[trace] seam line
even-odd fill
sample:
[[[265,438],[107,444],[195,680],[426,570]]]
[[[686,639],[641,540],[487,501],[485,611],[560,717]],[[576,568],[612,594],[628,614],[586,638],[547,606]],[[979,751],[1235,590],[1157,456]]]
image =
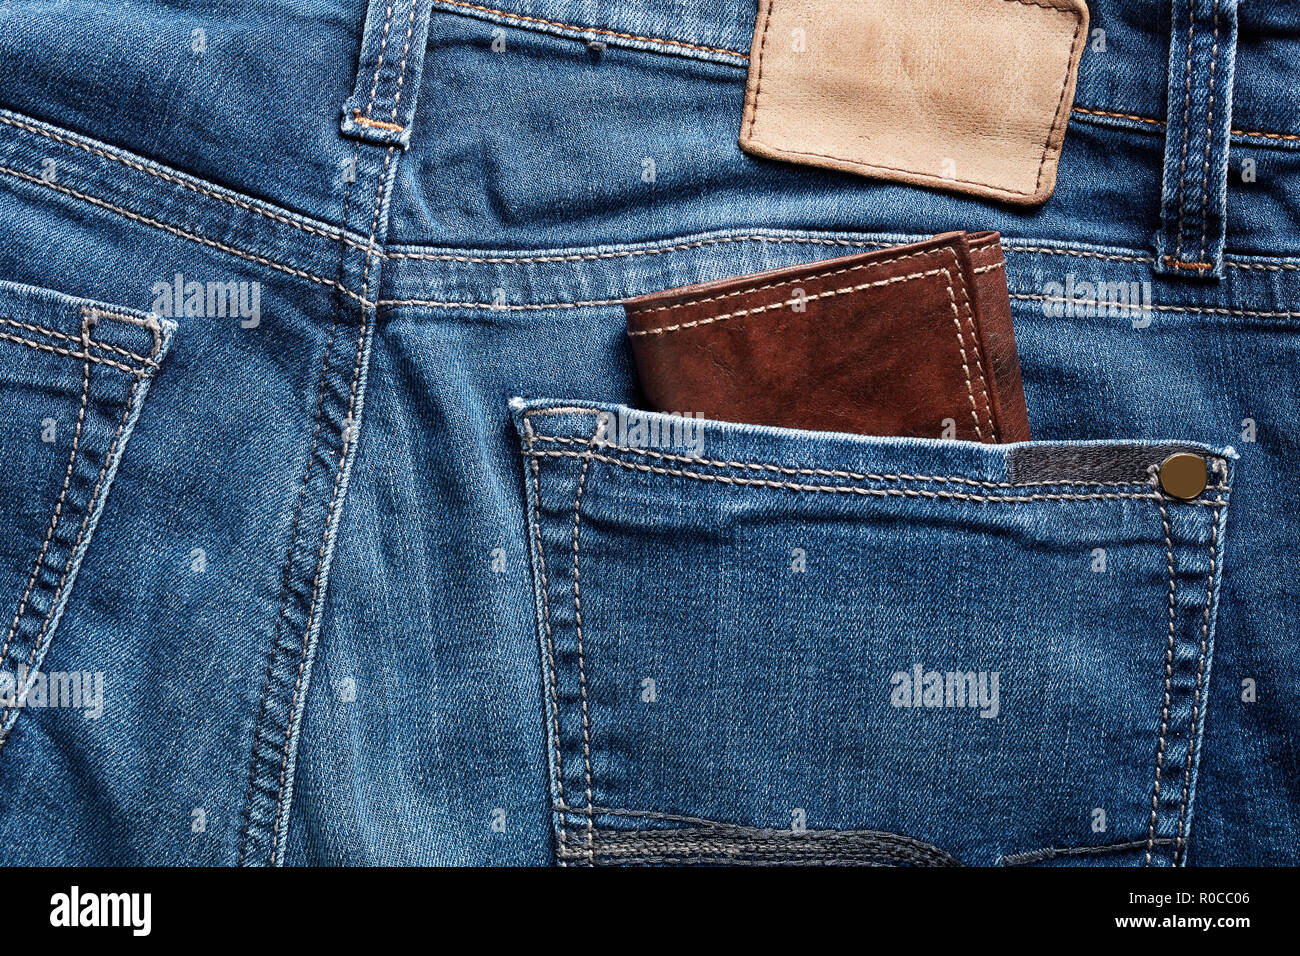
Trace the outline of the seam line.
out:
[[[1156,499],[1160,514],[1166,546],[1166,554],[1169,579],[1168,598],[1168,636],[1165,657],[1165,674],[1163,704],[1159,728],[1154,781],[1148,836],[1146,844],[1145,865],[1151,867],[1155,841],[1161,790],[1161,779],[1171,705],[1171,696],[1174,648],[1175,644],[1175,604],[1176,582],[1171,528],[1163,495],[1156,491]],[[1156,466],[1152,466],[1152,484],[1156,481],[1154,471]]]
[[[1083,494],[1067,493],[1042,493],[1026,495],[979,495],[960,492],[893,488],[882,489],[843,485],[820,485],[708,474],[682,469],[664,468],[587,452],[553,451],[532,451],[529,455],[545,457],[586,457],[630,470],[740,486],[755,486],[800,492],[822,492],[852,494],[871,497],[906,497],[936,499],[949,499],[995,503],[1021,503],[1035,501],[1142,500],[1159,500],[1159,495],[1154,493],[1141,494],[1116,492]],[[1187,505],[1215,508],[1223,507],[1223,502],[1196,500]]]

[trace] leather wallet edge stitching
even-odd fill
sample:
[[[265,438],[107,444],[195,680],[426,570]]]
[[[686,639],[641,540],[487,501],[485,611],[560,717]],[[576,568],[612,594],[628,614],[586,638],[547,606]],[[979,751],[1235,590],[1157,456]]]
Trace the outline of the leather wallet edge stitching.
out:
[[[945,250],[952,252],[948,246],[937,246],[883,259],[876,259],[836,269],[793,278],[783,278],[778,281],[758,286],[746,286],[703,298],[685,298],[679,302],[649,308],[625,305],[625,310],[629,316],[644,316],[652,313],[696,306],[780,288],[794,288],[801,284],[821,279],[827,279],[857,271],[871,270],[912,258],[935,256]],[[704,324],[710,324],[738,315],[742,315],[755,310],[739,310],[735,312],[671,326],[649,329],[628,330],[628,336],[640,336],[665,333]],[[915,273],[910,277],[917,277],[925,273]],[[824,297],[820,294],[811,298]],[[782,300],[778,305],[787,303]]]

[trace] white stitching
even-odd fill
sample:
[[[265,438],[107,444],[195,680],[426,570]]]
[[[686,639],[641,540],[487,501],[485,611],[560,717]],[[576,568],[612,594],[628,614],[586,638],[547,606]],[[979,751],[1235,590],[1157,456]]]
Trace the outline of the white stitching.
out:
[[[577,262],[659,255],[671,252],[691,250],[721,244],[752,242],[793,245],[814,245],[851,248],[886,248],[895,244],[881,241],[834,239],[813,237],[750,235],[725,236],[646,248],[613,250],[595,253],[563,253],[517,256],[471,256],[462,254],[389,251],[385,253],[386,258],[478,264],[520,264]]]
[[[880,489],[841,485],[816,485],[707,474],[681,469],[662,468],[591,453],[560,451],[534,451],[527,454],[544,457],[587,457],[630,470],[715,482],[731,485],[768,487],[782,490],[841,493],[880,497],[910,497],[932,499],[952,499],[981,502],[1018,503],[1036,501],[1136,500],[1159,500],[1159,494],[1114,493],[1005,495],[987,496],[955,492],[914,489]],[[1214,508],[1222,506],[1221,502],[1196,500],[1187,504]]]
[[[90,371],[90,358],[85,345],[89,340],[90,323],[88,318],[83,316],[82,324],[83,360],[83,373],[81,399],[70,454],[61,489],[43,542],[14,618],[3,645],[0,649],[0,668],[4,665],[10,647],[44,561],[62,513],[78,453],[88,402]]]
[[[1267,311],[1152,304],[1148,305],[1117,302],[1102,302],[1092,299],[1072,299],[1065,297],[1049,296],[1042,294],[1010,293],[1009,297],[1014,300],[1039,300],[1051,302],[1071,303],[1086,306],[1122,308],[1141,311],[1152,310],[1168,312],[1274,318],[1290,318],[1300,316],[1300,311]]]
[[[133,409],[137,392],[142,380],[137,377],[132,383],[121,419],[99,472],[75,539],[72,544],[48,612],[34,643],[27,663],[28,669],[32,668],[62,595],[70,572],[92,516],[95,512],[105,477],[116,452],[127,422]],[[0,717],[0,725],[6,720],[14,705],[9,705]],[[5,735],[0,741],[0,749],[7,740]]]
[[[392,0],[388,0],[385,20],[381,37],[381,43],[371,91],[366,111],[366,117],[371,116],[378,89],[379,79],[388,40],[393,9]]]
[[[559,722],[560,712],[556,679],[556,659],[550,614],[549,591],[539,513],[541,496],[538,459],[530,458],[534,497],[532,513],[530,519],[535,537],[542,594],[544,631],[549,668],[548,683],[552,707],[552,727],[554,750],[556,757],[556,771],[558,800],[561,807],[567,803],[564,793],[562,747]],[[567,827],[564,814],[559,813],[560,829],[559,840],[562,851],[567,845]],[[529,448],[531,449],[534,433],[530,422],[525,418],[524,423]]]
[[[594,828],[592,768],[590,736],[590,719],[588,701],[582,623],[579,572],[579,549],[580,503],[590,463],[591,454],[590,449],[585,455],[575,494],[572,541],[574,606],[580,683],[587,811],[587,850],[589,862],[594,864]],[[598,421],[597,428],[591,440],[592,445],[603,437],[606,422],[603,418]]]
[[[724,321],[731,318],[758,314],[786,307],[796,300],[784,299],[780,301],[762,305],[666,326],[649,329],[629,330],[627,334],[631,337],[658,335]],[[853,286],[839,287],[808,295],[805,301],[812,301],[913,280],[948,272],[946,266],[933,270],[902,275]],[[701,300],[697,302],[683,303],[683,305],[696,305],[710,300]],[[842,270],[842,272],[861,271],[862,267]],[[816,276],[809,279],[822,277]]]
[[[200,194],[227,203],[285,225],[335,241],[341,241],[357,248],[364,248],[361,244],[336,231],[306,224],[261,208],[250,202],[206,188],[182,178],[166,173],[107,150],[96,147],[22,121],[0,115],[0,123],[21,129],[81,150]]]
[[[18,336],[5,332],[0,332],[0,339],[72,358],[81,359],[115,368],[138,377],[146,373],[145,368],[137,368],[116,362],[110,359],[84,352],[77,352]],[[146,363],[150,367],[156,367],[154,363]]]
[[[96,197],[1,165],[0,172],[39,186],[43,186],[114,212],[136,222],[156,228],[262,265],[324,285],[355,299],[361,298],[334,280],[328,280],[312,274],[186,231],[175,226],[135,213]]]
[[[1177,235],[1174,250],[1175,257],[1180,257],[1182,250],[1185,201],[1185,177],[1189,138],[1189,114],[1191,90],[1191,73],[1194,45],[1195,12],[1189,4],[1187,8],[1189,20],[1185,77],[1185,88],[1181,155],[1178,185],[1178,216]]]
[[[887,258],[858,263],[794,278],[783,278],[775,282],[757,286],[750,286],[702,298],[689,298],[681,302],[648,308],[634,307],[631,311],[638,315],[642,315],[697,306],[775,289],[792,287],[815,280],[832,278],[850,273],[874,269],[912,258],[940,255],[948,247],[937,247]],[[841,265],[832,261],[831,265]],[[723,317],[716,317],[715,322]],[[916,273],[921,275],[930,273]]]
[[[408,22],[408,27],[399,72],[397,83],[394,94],[394,105],[391,116],[393,120],[397,121],[401,93],[407,68],[407,61],[411,43],[418,0],[412,0]],[[389,10],[391,14],[391,4]],[[376,78],[378,73],[377,69]]]
[[[620,298],[609,299],[545,303],[500,304],[493,302],[449,301],[416,299],[380,300],[375,304],[379,307],[413,307],[470,309],[507,312],[613,306],[621,306],[626,299]]]
[[[1148,486],[1148,481],[1110,482],[1061,480],[1057,481],[1011,482],[990,482],[955,476],[941,476],[914,474],[864,473],[838,470],[799,468],[786,467],[772,464],[719,460],[665,453],[601,441],[597,447],[660,459],[697,465],[768,471],[789,475],[805,475],[846,478],[856,480],[895,481],[918,481],[961,484],[991,489],[1006,488],[1011,489],[1041,486],[1080,486],[1097,487]],[[558,436],[532,435],[530,441],[583,445],[588,443],[583,440]],[[528,412],[530,416],[560,409],[536,409]],[[591,414],[589,409],[572,408],[563,411]]]
[[[0,316],[0,323],[23,329],[32,332],[72,342],[82,341],[73,336],[37,325]],[[157,365],[150,358],[143,356],[124,348],[87,338],[85,349],[95,348],[108,351],[150,366]],[[107,316],[111,314],[96,309],[92,315]]]
[[[982,441],[984,436],[980,426],[979,418],[960,320],[953,288],[954,273],[961,286],[967,320],[972,334],[972,348],[975,358],[985,404],[986,416],[992,440],[997,442],[997,430],[992,418],[992,407],[989,399],[980,351],[980,346],[973,320],[968,292],[957,255],[949,250],[952,260],[952,268],[947,271],[947,292],[953,312],[962,364],[966,380],[977,437]]]
[[[1165,680],[1162,712],[1158,735],[1155,774],[1145,861],[1145,865],[1151,866],[1154,847],[1161,787],[1161,778],[1171,703],[1173,656],[1175,641],[1175,599],[1176,583],[1173,552],[1172,534],[1164,497],[1157,492],[1156,499],[1160,512],[1165,540],[1169,579],[1168,602],[1168,637],[1165,659]]]
[[[1190,792],[1190,780],[1195,751],[1199,741],[1198,726],[1208,648],[1208,640],[1214,582],[1217,567],[1218,521],[1217,515],[1211,526],[1210,559],[1205,608],[1203,616],[1200,640],[1200,654],[1198,666],[1196,688],[1193,704],[1188,749],[1181,801],[1174,861],[1177,865],[1183,856],[1186,837],[1186,814]]]
[[[297,718],[312,626],[320,596],[319,587],[333,519],[338,506],[339,491],[349,452],[358,438],[349,432],[359,427],[354,418],[366,335],[369,327],[365,305],[361,305],[361,319],[349,392],[347,416],[343,434],[338,467],[334,478],[312,581],[307,627],[303,635],[302,648],[286,726],[270,849],[271,863],[275,862],[278,845],[280,819],[282,814],[293,725]],[[379,177],[368,246],[373,245],[381,210],[389,166],[395,147],[389,147],[385,152],[384,164]],[[363,270],[360,300],[366,302],[371,256],[367,253]]]
[[[1198,262],[1205,263],[1208,228],[1208,217],[1206,207],[1206,190],[1213,140],[1216,70],[1219,45],[1220,26],[1218,12],[1218,0],[1213,1],[1213,41],[1208,80],[1208,112],[1206,128],[1206,137],[1199,200],[1201,205],[1200,214],[1202,222],[1201,240],[1199,250]]]

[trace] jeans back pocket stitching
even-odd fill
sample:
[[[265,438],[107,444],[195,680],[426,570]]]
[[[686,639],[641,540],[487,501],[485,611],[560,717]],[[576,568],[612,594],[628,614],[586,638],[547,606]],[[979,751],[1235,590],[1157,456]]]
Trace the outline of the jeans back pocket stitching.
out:
[[[59,495],[41,547],[23,593],[16,613],[0,651],[0,670],[6,665],[8,652],[26,608],[60,519],[79,452],[80,442],[88,404],[91,359],[85,344],[89,341],[89,318],[83,314],[81,340],[82,344],[83,372],[80,404],[68,461]]]
[[[33,666],[46,638],[47,631],[62,598],[67,581],[91,519],[96,513],[105,476],[117,453],[122,435],[135,407],[136,396],[143,379],[137,376],[132,383],[122,415],[97,477],[76,537],[71,546],[50,606],[35,640],[27,663],[28,669]],[[4,730],[17,704],[6,706],[0,716],[0,750],[7,741],[9,734]]]
[[[1155,843],[1161,788],[1161,779],[1171,703],[1173,664],[1173,655],[1175,643],[1175,605],[1176,583],[1171,526],[1164,498],[1157,493],[1157,499],[1164,534],[1169,581],[1168,594],[1168,635],[1165,657],[1165,674],[1163,703],[1158,734],[1153,792],[1144,865],[1151,866]]]
[[[572,549],[573,567],[573,588],[575,615],[575,624],[579,669],[579,680],[581,704],[587,826],[586,831],[587,854],[589,864],[594,864],[594,808],[592,773],[590,719],[587,688],[580,591],[579,557],[580,506],[591,457],[591,447],[603,437],[606,419],[599,417],[597,427],[588,445],[588,452],[578,454],[585,455],[577,484],[573,512]]]
[[[539,463],[536,457],[527,456],[527,467],[531,471],[533,488],[533,501],[528,510],[528,521],[535,544],[542,599],[543,630],[547,657],[547,682],[551,705],[550,733],[556,766],[556,780],[558,807],[566,807],[560,723],[560,710],[556,680],[556,658],[550,610],[549,585],[546,569],[539,513],[541,496]],[[564,813],[558,815],[559,824],[560,864],[567,867],[563,852],[567,847],[567,824]],[[530,422],[524,419],[528,451],[532,448],[534,432]]]
[[[1188,821],[1186,815],[1190,794],[1190,784],[1193,767],[1200,744],[1200,712],[1208,657],[1209,635],[1215,579],[1218,569],[1219,523],[1226,520],[1226,511],[1215,515],[1211,526],[1210,549],[1205,606],[1202,619],[1196,689],[1189,732],[1189,748],[1185,766],[1174,858],[1175,866],[1181,862],[1186,850]]]

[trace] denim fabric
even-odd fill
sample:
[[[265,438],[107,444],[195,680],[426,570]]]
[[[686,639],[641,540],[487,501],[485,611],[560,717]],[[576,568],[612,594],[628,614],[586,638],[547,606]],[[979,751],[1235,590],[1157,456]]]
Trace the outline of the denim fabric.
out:
[[[1300,15],[1284,1],[1096,0],[1054,197],[1032,210],[751,158],[736,146],[755,7],[747,0],[331,0],[184,2],[78,0],[55,18],[37,1],[0,6],[0,330],[0,603],[7,647],[0,665],[26,693],[0,719],[0,859],[7,863],[172,864],[760,862],[1166,865],[1300,863],[1300,586],[1296,568],[1300,353]],[[959,228],[1001,230],[1034,443],[1017,447],[841,435],[638,416],[620,300],[661,289],[834,256]],[[1170,99],[1174,22],[1190,10],[1210,28],[1230,13],[1232,74],[1225,162],[1205,173],[1211,56],[1194,36],[1189,117]],[[1212,224],[1222,186],[1223,267],[1201,276],[1156,269],[1170,210]],[[1207,457],[1212,484],[1194,503],[1164,496],[1147,469],[1175,446]],[[1186,129],[1200,155],[1168,178],[1167,131]]]

